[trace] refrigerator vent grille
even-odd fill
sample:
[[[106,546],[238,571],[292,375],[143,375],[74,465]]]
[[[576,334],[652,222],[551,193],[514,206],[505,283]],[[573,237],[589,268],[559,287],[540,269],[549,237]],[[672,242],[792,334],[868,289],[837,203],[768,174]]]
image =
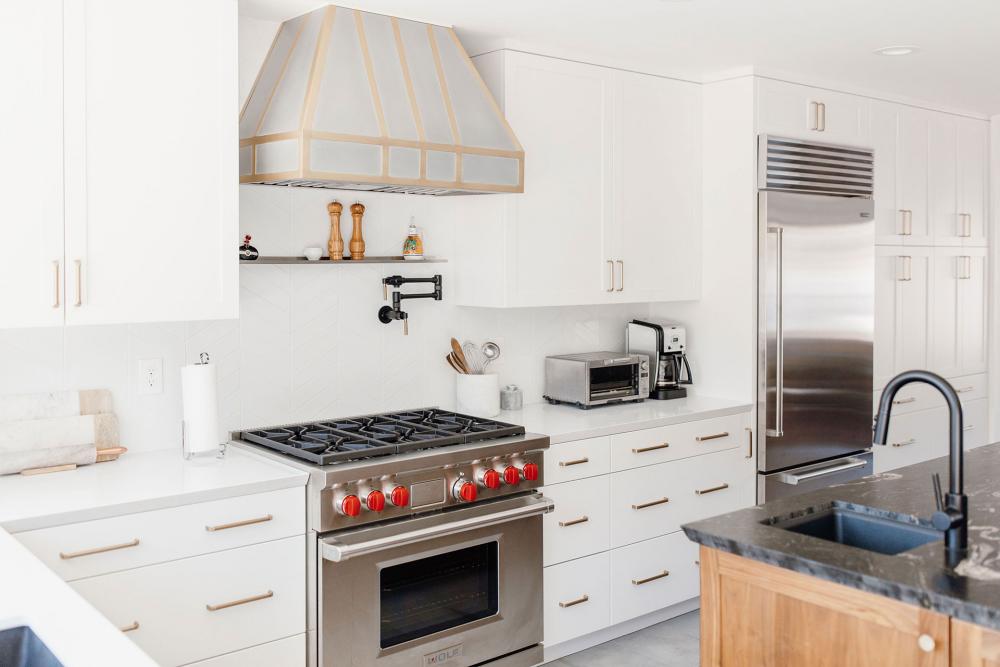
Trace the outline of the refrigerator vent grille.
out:
[[[874,156],[871,150],[806,142],[801,140],[762,136],[760,143],[759,187],[767,189],[838,196],[871,198],[873,194],[873,174]]]

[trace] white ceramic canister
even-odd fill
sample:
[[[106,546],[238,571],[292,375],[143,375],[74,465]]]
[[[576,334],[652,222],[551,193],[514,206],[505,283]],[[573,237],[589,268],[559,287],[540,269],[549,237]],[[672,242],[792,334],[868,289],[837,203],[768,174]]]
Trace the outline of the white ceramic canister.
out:
[[[500,398],[498,378],[497,374],[456,374],[456,412],[481,417],[496,417],[500,411]]]

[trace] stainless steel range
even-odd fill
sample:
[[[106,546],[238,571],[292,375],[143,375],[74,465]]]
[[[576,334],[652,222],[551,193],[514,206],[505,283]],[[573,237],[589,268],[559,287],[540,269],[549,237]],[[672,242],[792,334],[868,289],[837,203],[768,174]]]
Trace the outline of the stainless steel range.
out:
[[[307,490],[309,605],[309,665],[365,667],[461,667],[486,664],[492,667],[525,667],[542,662],[542,515],[553,507],[537,490],[543,483],[543,454],[550,442],[546,436],[527,434],[522,427],[437,409],[414,410],[244,431],[232,434],[236,443],[310,472]]]

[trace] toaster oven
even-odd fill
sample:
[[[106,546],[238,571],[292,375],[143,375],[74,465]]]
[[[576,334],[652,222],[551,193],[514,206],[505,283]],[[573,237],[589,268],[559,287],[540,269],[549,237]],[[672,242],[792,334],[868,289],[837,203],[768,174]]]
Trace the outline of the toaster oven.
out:
[[[643,401],[649,394],[649,363],[647,355],[610,352],[593,352],[567,355],[550,356],[545,359],[545,390],[544,397],[548,402],[572,404],[585,409],[594,406],[631,401]]]

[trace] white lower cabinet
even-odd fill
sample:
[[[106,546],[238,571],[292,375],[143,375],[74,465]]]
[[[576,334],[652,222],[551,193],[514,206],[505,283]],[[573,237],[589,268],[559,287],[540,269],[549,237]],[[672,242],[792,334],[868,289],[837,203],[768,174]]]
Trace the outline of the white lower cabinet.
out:
[[[605,475],[544,487],[543,492],[554,504],[555,510],[543,516],[544,565],[551,565],[609,549],[610,529],[609,519],[610,491],[609,477]]]
[[[611,623],[610,568],[611,557],[609,551],[546,568],[544,580],[544,610],[545,644],[551,646],[607,627]]]
[[[683,532],[680,531],[611,551],[611,624],[619,623],[698,596],[699,590],[698,545],[690,541]]]
[[[306,664],[306,636],[304,633],[218,656],[190,664],[200,667],[273,667],[300,666]]]
[[[986,399],[981,399],[967,402],[963,404],[963,410],[964,416],[963,423],[964,441],[965,449],[972,449],[988,444],[987,422],[988,408]]]
[[[874,472],[879,473],[947,455],[948,440],[947,436],[948,416],[946,408],[933,408],[933,409],[899,415],[891,417],[887,444],[883,446],[874,445]]]

